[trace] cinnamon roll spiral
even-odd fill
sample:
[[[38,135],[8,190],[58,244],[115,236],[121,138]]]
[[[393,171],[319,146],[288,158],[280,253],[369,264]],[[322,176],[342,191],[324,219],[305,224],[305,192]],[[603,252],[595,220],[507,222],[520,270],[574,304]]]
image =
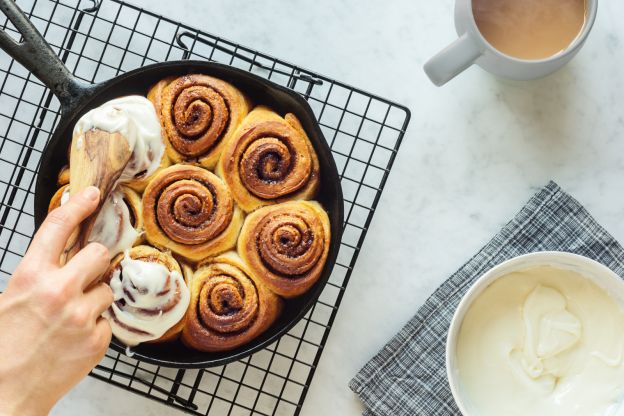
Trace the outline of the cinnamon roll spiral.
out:
[[[210,169],[214,167],[225,143],[248,113],[250,106],[248,99],[236,88],[227,82],[205,75],[193,74],[175,78],[165,78],[149,90],[148,97],[154,105],[161,120],[169,157],[176,163],[197,160],[201,165]]]
[[[298,296],[308,290],[319,278],[328,255],[330,242],[330,226],[328,216],[319,203],[312,201],[292,201],[258,209],[249,215],[244,222],[238,242],[238,251],[241,257],[250,266],[250,271],[274,292],[286,298]]]
[[[192,348],[208,352],[231,350],[252,340],[264,331],[275,321],[282,309],[282,300],[268,289],[250,273],[247,267],[235,252],[228,252],[210,260],[200,266],[193,276],[191,284],[191,299],[185,326],[182,335],[183,342]]]
[[[135,247],[114,259],[103,277],[103,281],[109,284],[113,292],[114,302],[103,315],[110,323],[114,335],[126,345],[133,346],[143,342],[163,342],[175,339],[182,330],[190,296],[186,281],[192,272],[187,266],[179,264],[170,254],[162,252],[152,247],[143,245]]]
[[[317,156],[301,124],[293,114],[288,114],[283,118],[268,108],[260,106],[255,108],[245,119],[236,133],[226,145],[216,171],[228,183],[236,201],[244,211],[250,212],[259,207],[289,200],[314,198],[319,186],[319,164]]]
[[[95,241],[104,245],[109,249],[110,255],[114,256],[133,246],[141,243],[143,239],[143,227],[142,204],[140,196],[130,188],[121,186],[114,190],[104,202],[100,210],[89,235],[88,241]],[[69,185],[63,185],[51,198],[48,209],[50,211],[65,203],[69,198]]]
[[[242,222],[242,212],[235,205],[230,192],[222,181],[214,174],[200,167],[188,165],[175,165],[158,172],[147,187],[143,195],[143,215],[146,237],[151,244],[168,249],[192,261],[196,262],[234,247]]]

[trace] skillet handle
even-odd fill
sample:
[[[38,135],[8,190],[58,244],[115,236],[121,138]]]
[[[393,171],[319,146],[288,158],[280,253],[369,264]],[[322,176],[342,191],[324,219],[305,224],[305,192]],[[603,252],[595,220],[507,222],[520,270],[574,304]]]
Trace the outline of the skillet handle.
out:
[[[23,41],[19,42],[14,39],[4,30],[0,30],[0,47],[12,57],[21,64],[46,85],[57,97],[61,104],[63,113],[67,114],[73,110],[81,97],[89,93],[93,87],[76,79],[70,72],[30,21],[13,0],[0,0],[0,9],[13,24],[22,36]]]

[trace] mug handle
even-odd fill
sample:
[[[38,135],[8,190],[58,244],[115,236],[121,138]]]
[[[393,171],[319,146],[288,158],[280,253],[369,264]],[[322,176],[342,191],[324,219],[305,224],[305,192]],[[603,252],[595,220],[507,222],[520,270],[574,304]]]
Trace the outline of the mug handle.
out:
[[[483,51],[482,47],[474,38],[471,34],[465,33],[454,42],[446,48],[433,57],[424,65],[424,69],[427,75],[436,86],[442,86],[469,67],[482,55]]]

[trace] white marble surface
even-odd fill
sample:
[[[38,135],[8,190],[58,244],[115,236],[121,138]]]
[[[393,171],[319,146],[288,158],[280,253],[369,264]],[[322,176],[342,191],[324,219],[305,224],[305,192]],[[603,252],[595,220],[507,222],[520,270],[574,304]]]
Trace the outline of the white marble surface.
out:
[[[454,39],[452,0],[421,1],[405,0],[290,0],[243,1],[239,0],[150,0],[144,7],[199,27],[400,102],[412,109],[413,119],[355,269],[301,415],[359,415],[363,409],[346,385],[352,376],[410,318],[430,293],[494,234],[538,188],[552,178],[581,201],[620,241],[624,241],[624,24],[624,1],[602,0],[595,28],[580,55],[565,69],[545,79],[528,83],[501,81],[474,67],[442,89],[433,88],[420,68],[428,57]],[[179,414],[158,404],[88,378],[57,406],[53,415],[150,415]]]

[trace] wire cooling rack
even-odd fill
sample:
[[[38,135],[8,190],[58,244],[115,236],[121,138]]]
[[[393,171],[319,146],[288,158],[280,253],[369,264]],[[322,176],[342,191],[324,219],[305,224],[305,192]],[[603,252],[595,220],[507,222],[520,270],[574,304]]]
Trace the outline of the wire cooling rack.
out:
[[[344,196],[345,214],[344,231],[337,262],[332,275],[318,302],[300,323],[271,346],[245,359],[220,367],[201,370],[178,370],[142,363],[111,350],[90,375],[97,378],[195,415],[298,415],[300,411],[371,219],[409,121],[408,109],[381,98],[259,52],[119,1],[18,0],[18,4],[27,14],[68,67],[81,79],[91,82],[98,82],[146,64],[168,60],[189,59],[213,60],[247,70],[297,91],[308,100],[330,145],[340,173]],[[59,103],[46,87],[4,53],[0,52],[0,235],[0,292],[27,248],[34,230],[33,206],[34,184],[42,152],[59,118]],[[4,16],[0,16],[1,27],[18,40],[18,34]]]

